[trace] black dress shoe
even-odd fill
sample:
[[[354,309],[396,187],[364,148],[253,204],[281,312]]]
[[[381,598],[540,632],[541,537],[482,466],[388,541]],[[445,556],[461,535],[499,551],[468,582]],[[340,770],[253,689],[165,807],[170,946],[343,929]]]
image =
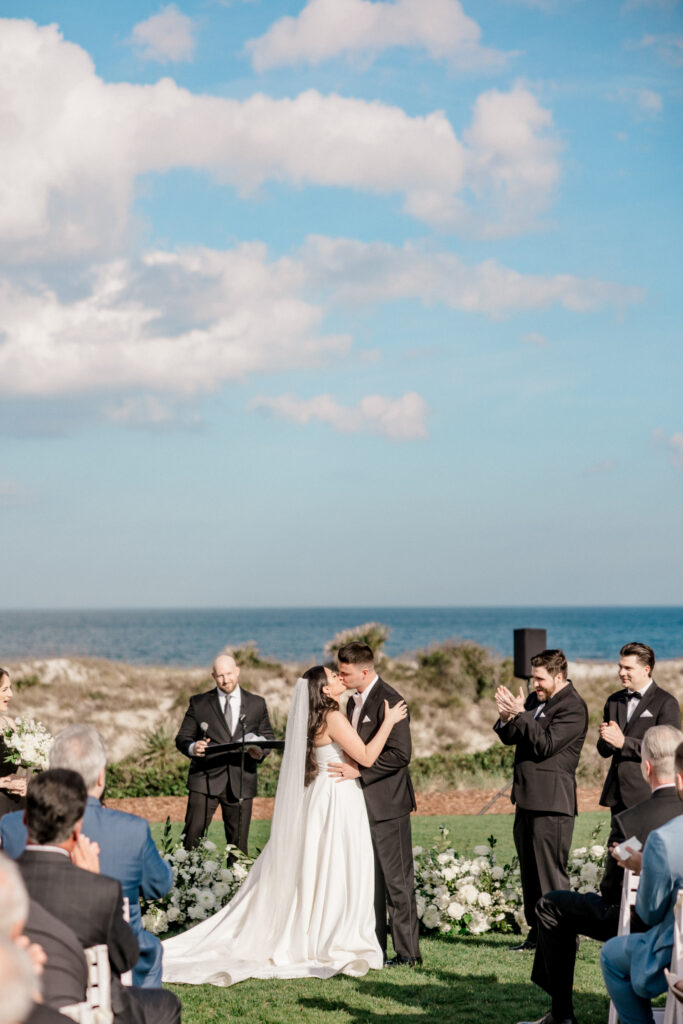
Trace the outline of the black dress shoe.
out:
[[[510,950],[515,952],[522,951],[532,951],[536,949],[537,944],[535,940],[527,938],[524,941],[517,945],[510,947]],[[550,1021],[549,1024],[553,1024]]]
[[[408,966],[413,967],[422,965],[422,956],[409,957],[397,955],[392,958],[385,961],[384,966],[387,967]]]

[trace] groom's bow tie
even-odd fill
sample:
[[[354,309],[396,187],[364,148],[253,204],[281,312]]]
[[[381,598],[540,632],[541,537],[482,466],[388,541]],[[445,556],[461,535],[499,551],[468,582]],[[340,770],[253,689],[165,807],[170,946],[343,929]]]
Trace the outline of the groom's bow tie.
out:
[[[635,691],[627,690],[627,695],[629,700],[635,699],[637,701],[642,699],[643,695],[639,691]]]
[[[351,695],[354,701],[354,702],[357,706],[362,703],[363,698],[361,693],[360,692],[356,692]]]

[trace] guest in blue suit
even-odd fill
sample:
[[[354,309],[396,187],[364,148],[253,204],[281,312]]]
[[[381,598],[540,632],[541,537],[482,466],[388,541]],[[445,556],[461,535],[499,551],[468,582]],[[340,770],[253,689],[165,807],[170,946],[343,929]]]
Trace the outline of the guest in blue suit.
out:
[[[141,895],[147,899],[157,899],[165,895],[173,884],[173,869],[160,855],[150,833],[149,825],[144,818],[105,807],[100,801],[105,786],[106,752],[102,738],[92,726],[78,724],[67,727],[56,736],[50,752],[50,768],[69,768],[81,774],[88,790],[88,798],[82,826],[83,833],[100,846],[100,873],[119,880],[130,905],[130,924],[140,945],[140,957],[133,971],[133,985],[141,987],[156,988],[161,986],[162,968],[162,948],[158,938],[143,929],[139,899]],[[3,816],[0,820],[0,842],[5,853],[15,859],[23,852],[26,840],[26,828],[23,821],[23,812],[18,811]]]
[[[668,988],[663,968],[670,966],[674,937],[674,907],[678,891],[683,885],[683,816],[679,816],[652,832],[648,837],[642,856],[641,879],[637,895],[636,912],[649,929],[643,933],[613,938],[604,945],[601,954],[601,965],[606,986],[616,1008],[621,1024],[651,1024],[652,1016],[650,1000]],[[675,757],[676,783],[679,798],[683,800],[683,743],[677,749]],[[624,863],[635,871],[638,867],[639,855]]]

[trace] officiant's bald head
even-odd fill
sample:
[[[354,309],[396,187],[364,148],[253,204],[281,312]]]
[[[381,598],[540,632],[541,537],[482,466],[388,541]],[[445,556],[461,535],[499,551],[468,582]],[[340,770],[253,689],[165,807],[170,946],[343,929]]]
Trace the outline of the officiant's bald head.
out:
[[[229,694],[233,692],[238,684],[240,669],[232,655],[220,654],[213,663],[212,676],[218,688],[224,693]]]

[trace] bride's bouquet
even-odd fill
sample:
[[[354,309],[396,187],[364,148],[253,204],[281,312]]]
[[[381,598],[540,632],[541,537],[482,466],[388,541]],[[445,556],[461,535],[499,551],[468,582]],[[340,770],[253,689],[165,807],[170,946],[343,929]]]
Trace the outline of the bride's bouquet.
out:
[[[154,934],[165,937],[184,930],[213,914],[231,900],[246,877],[253,862],[241,851],[233,846],[228,845],[225,852],[237,858],[228,869],[217,855],[217,846],[207,838],[202,838],[194,849],[187,851],[180,843],[173,845],[170,833],[170,821],[167,822],[162,846],[165,858],[173,868],[174,881],[171,890],[165,897],[153,902],[142,901],[143,927]]]
[[[49,752],[54,739],[42,723],[29,719],[17,718],[14,724],[6,727],[3,733],[6,760],[21,768],[42,771],[47,769],[49,765]]]

